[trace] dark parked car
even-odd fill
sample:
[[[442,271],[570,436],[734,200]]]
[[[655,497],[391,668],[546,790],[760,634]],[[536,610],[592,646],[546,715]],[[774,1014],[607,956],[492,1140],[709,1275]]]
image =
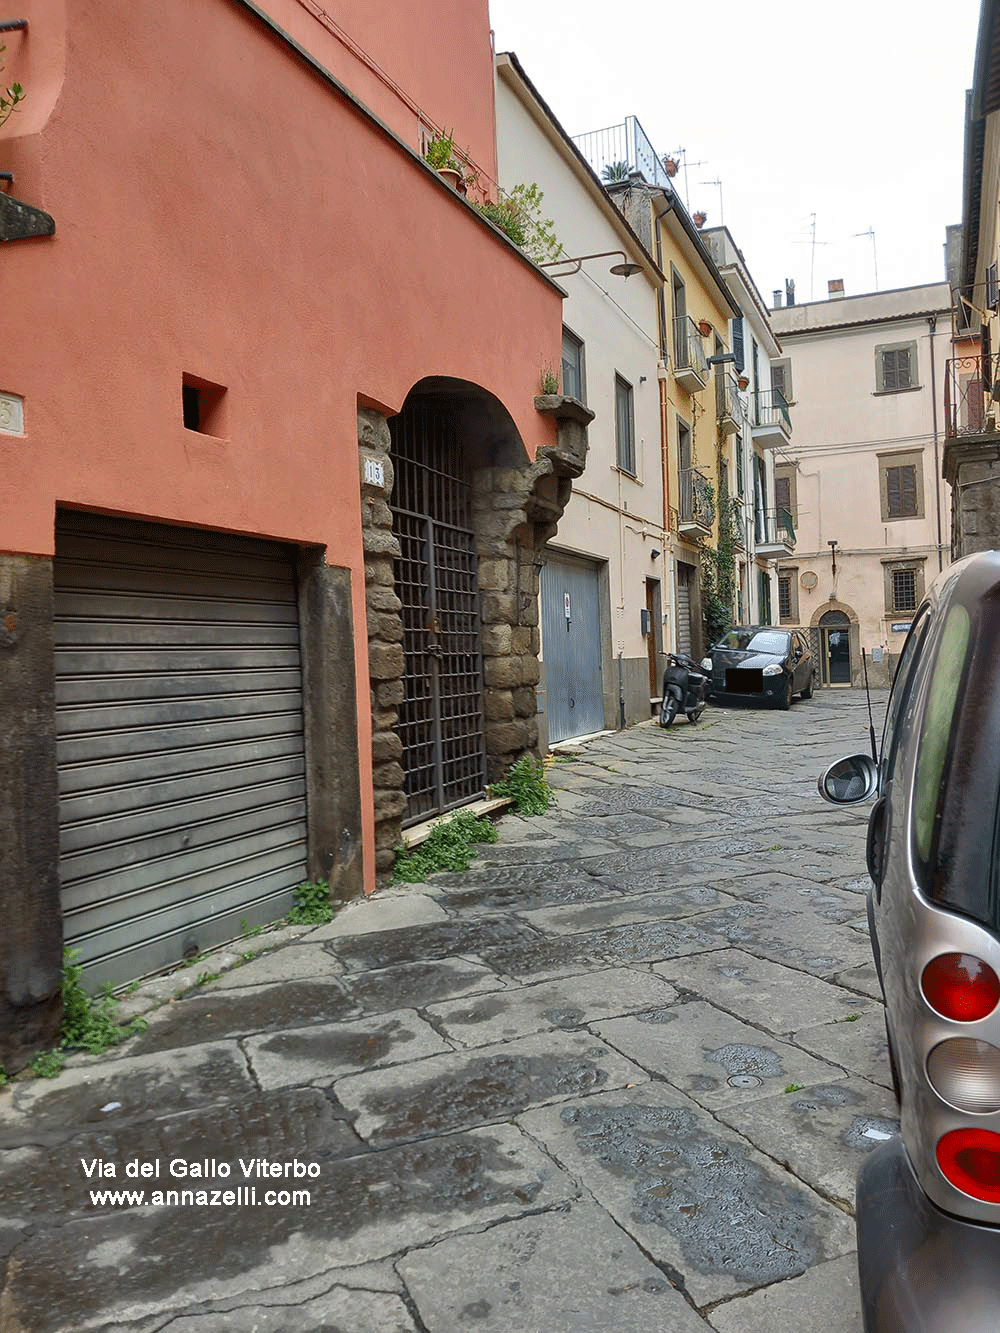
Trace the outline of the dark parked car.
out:
[[[815,683],[815,665],[808,641],[799,631],[762,626],[732,628],[701,663],[710,676],[709,692],[714,700],[739,699],[755,700],[788,710],[796,693],[806,700],[811,697]]]
[[[900,1104],[901,1133],[867,1158],[858,1175],[856,1216],[864,1327],[870,1333],[991,1333],[1000,1328],[1000,551],[963,559],[939,575],[914,617],[895,675],[878,762],[863,753],[838,761],[820,777],[820,793],[839,805],[876,797],[868,829],[869,915],[874,958],[885,1000],[890,1065]]]

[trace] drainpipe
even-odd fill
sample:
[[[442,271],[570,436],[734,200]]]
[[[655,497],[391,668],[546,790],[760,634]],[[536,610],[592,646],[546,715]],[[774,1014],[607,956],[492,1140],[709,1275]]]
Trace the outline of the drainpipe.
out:
[[[928,321],[930,336],[930,351],[934,452],[934,464],[937,544],[939,572],[943,569],[942,542],[942,524],[940,482],[939,437],[936,386],[935,353],[934,355],[937,315],[930,315]]]
[[[663,509],[663,527],[665,534],[670,532],[669,511],[669,443],[667,403],[667,388],[668,344],[666,328],[666,310],[664,288],[661,283],[657,292],[660,339],[660,354],[657,371],[660,409]],[[657,266],[662,273],[662,242],[659,218],[654,215],[654,222]]]

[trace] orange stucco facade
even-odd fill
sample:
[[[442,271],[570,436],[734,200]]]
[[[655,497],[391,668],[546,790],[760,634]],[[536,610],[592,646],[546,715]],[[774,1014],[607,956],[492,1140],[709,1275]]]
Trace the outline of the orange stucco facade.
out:
[[[24,106],[0,132],[0,168],[14,173],[8,192],[55,217],[55,236],[13,242],[2,247],[5,336],[0,391],[23,398],[24,435],[0,435],[0,550],[17,555],[51,557],[57,505],[323,547],[327,564],[351,571],[366,889],[373,888],[372,770],[357,423],[358,405],[396,413],[414,384],[427,376],[449,376],[488,389],[508,410],[529,456],[555,441],[555,426],[534,409],[540,365],[558,364],[561,328],[560,292],[423,163],[418,154],[420,124],[449,129],[487,181],[495,176],[492,64],[486,0],[440,0],[432,25],[406,0],[373,6],[358,0],[272,0],[257,7],[238,0],[22,0],[29,30],[7,34],[5,81],[20,80],[29,92]],[[184,374],[226,387],[219,436],[184,429],[180,404]]]

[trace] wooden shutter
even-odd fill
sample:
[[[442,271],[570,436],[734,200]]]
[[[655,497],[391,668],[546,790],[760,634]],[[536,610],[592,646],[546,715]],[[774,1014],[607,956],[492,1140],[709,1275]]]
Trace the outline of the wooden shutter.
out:
[[[887,467],[886,474],[887,510],[889,518],[915,516],[917,512],[916,470],[914,465]]]
[[[774,485],[775,499],[775,505],[777,509],[785,509],[791,515],[791,496],[790,479],[787,477],[776,477]]]
[[[735,358],[735,367],[738,373],[743,374],[745,367],[745,353],[743,320],[741,315],[732,321],[732,348]]]

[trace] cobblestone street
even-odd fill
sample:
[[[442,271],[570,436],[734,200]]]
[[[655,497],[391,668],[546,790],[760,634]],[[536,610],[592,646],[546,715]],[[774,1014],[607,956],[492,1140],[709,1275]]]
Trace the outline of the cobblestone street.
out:
[[[389,890],[342,910],[330,925],[260,937],[277,948],[149,1012],[149,1031],[102,1058],[77,1057],[56,1081],[17,1081],[0,1093],[0,1255],[6,1255],[0,1303],[2,1333],[160,1333],[337,1329],[344,1333],[577,1333],[644,1328],[672,1333],[859,1333],[852,1216],[855,1173],[863,1155],[896,1130],[878,989],[866,932],[864,851],[868,806],[839,810],[820,801],[815,778],[829,760],[869,747],[864,692],[827,690],[785,712],[709,708],[700,725],[642,726],[587,742],[550,768],[559,803],[544,817],[501,819],[500,838],[469,871]],[[318,1176],[271,1182],[310,1191],[309,1205],[260,1205],[218,1206],[93,1205],[90,1190],[255,1185],[238,1163],[259,1160],[319,1165]],[[138,1012],[194,978],[179,973],[147,984],[130,1002]],[[174,1160],[206,1167],[204,1179],[165,1179]],[[160,1164],[159,1180],[124,1177],[127,1162]],[[113,1178],[95,1178],[94,1162],[117,1165]],[[886,694],[873,702],[879,730]]]

